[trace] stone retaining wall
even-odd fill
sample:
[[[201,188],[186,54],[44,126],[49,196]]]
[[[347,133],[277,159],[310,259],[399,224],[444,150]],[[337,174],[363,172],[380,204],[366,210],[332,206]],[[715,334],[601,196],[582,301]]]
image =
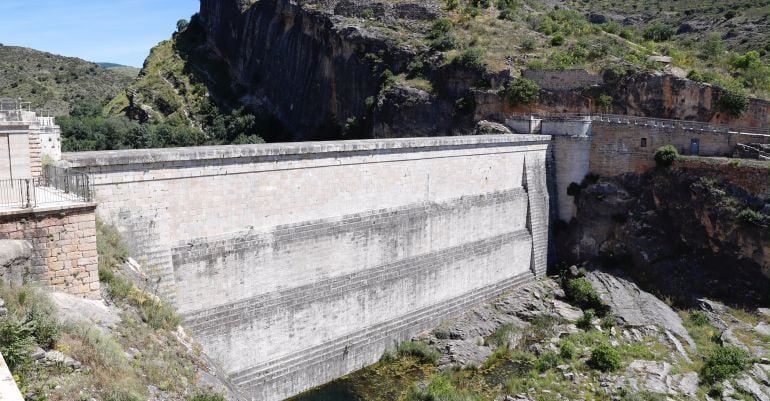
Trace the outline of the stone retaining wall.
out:
[[[0,213],[0,239],[25,240],[32,244],[33,251],[28,272],[11,272],[16,282],[21,275],[22,281],[38,282],[51,289],[91,299],[100,299],[100,286],[98,278],[98,258],[96,244],[95,203],[68,207],[43,208]]]

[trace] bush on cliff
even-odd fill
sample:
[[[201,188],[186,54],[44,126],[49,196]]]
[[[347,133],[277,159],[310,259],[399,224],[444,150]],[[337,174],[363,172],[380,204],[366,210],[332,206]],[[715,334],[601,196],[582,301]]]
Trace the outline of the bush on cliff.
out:
[[[761,226],[770,223],[770,217],[760,212],[748,208],[741,211],[737,216],[737,220],[743,223],[756,225]]]
[[[670,167],[679,156],[678,150],[672,145],[666,145],[657,149],[654,155],[654,159],[656,164],[659,168],[665,168]]]
[[[582,309],[595,311],[601,314],[606,310],[606,306],[601,299],[598,293],[587,279],[581,277],[568,280],[564,286],[565,293],[569,299]]]
[[[725,379],[730,377],[747,369],[751,364],[751,358],[749,353],[741,348],[732,347],[720,347],[715,350],[709,355],[701,372],[701,376],[704,381],[711,384],[720,382]]]
[[[536,82],[525,78],[519,78],[514,80],[504,89],[503,94],[511,106],[526,105],[533,103],[539,99],[541,88]]]
[[[620,355],[616,349],[606,344],[602,344],[593,349],[590,358],[587,362],[588,365],[593,368],[604,372],[615,371],[621,368],[621,360]]]

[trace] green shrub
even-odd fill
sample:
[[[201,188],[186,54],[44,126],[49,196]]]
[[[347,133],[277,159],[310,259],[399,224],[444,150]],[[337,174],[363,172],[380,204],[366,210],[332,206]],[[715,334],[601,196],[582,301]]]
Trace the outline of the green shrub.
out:
[[[581,277],[567,280],[564,289],[567,297],[582,309],[592,309],[597,312],[603,313],[606,307],[598,293],[587,279]]]
[[[535,366],[541,373],[554,368],[559,365],[559,354],[553,351],[547,351],[540,355],[535,365]]]
[[[225,397],[220,394],[200,393],[188,398],[188,401],[227,401]]]
[[[560,34],[556,34],[551,40],[550,42],[552,46],[557,47],[563,45],[565,41],[565,37]]]
[[[595,313],[593,309],[588,309],[583,312],[583,314],[576,322],[576,326],[579,328],[587,331],[593,329],[593,321],[596,317]]]
[[[717,109],[728,114],[729,115],[735,117],[739,117],[748,109],[749,101],[748,96],[742,88],[734,87],[732,88],[724,88],[719,95],[716,103]]]
[[[428,32],[427,37],[430,41],[430,47],[435,50],[440,51],[447,51],[456,48],[458,43],[456,38],[450,32],[453,27],[453,23],[448,18],[442,18],[435,21]]]
[[[604,372],[615,371],[621,368],[621,360],[620,355],[616,349],[606,344],[602,344],[592,350],[590,359],[587,362],[590,367]]]
[[[561,358],[568,361],[573,359],[577,356],[578,352],[577,348],[573,342],[568,340],[563,340],[560,345],[560,350],[559,354]]]
[[[672,145],[664,145],[656,150],[654,157],[656,164],[659,168],[665,168],[670,167],[679,156],[678,150]]]
[[[752,209],[747,208],[738,213],[737,220],[743,223],[761,226],[770,222],[770,216],[764,215],[763,213],[756,211]]]
[[[539,99],[541,89],[537,83],[531,80],[524,78],[519,78],[512,81],[504,91],[504,95],[511,106],[526,105],[533,103]]]
[[[720,382],[725,379],[730,377],[745,370],[750,366],[751,362],[750,354],[745,350],[735,347],[718,347],[709,355],[701,371],[701,376],[704,381],[711,384]]]
[[[25,364],[29,362],[29,353],[35,348],[35,341],[32,332],[32,327],[24,324],[13,317],[11,316],[0,319],[0,350],[9,368],[12,372],[17,370]]]
[[[597,106],[605,109],[609,108],[612,104],[612,97],[606,94],[601,94],[596,100],[596,104]]]
[[[694,311],[690,313],[689,318],[692,323],[696,326],[704,326],[710,324],[709,320],[707,316],[704,312],[700,311]]]
[[[657,42],[662,42],[671,39],[675,33],[673,28],[664,24],[660,22],[656,22],[644,30],[643,36],[645,40],[649,40]]]
[[[471,69],[482,70],[484,66],[484,59],[485,51],[483,48],[475,47],[470,47],[462,51],[455,60],[456,63]]]
[[[112,393],[105,397],[105,401],[143,401],[143,397],[133,392],[121,390],[113,390]]]
[[[27,328],[29,329],[36,343],[45,349],[49,349],[53,348],[60,337],[61,327],[56,316],[58,312],[56,308],[48,296],[43,290],[31,285],[24,285],[19,287],[3,287],[0,295],[6,301],[10,313]]]
[[[99,268],[113,271],[121,267],[128,260],[128,250],[124,243],[120,234],[114,226],[103,223],[101,220],[97,219],[96,223],[97,231],[97,251],[99,255]]]
[[[479,397],[474,396],[466,390],[457,388],[452,381],[451,373],[447,372],[435,376],[426,387],[422,389],[416,386],[412,387],[406,397],[406,401],[474,401],[479,400]]]
[[[406,341],[400,344],[399,344],[395,351],[396,355],[401,357],[408,356],[412,356],[418,358],[422,363],[431,364],[436,364],[441,357],[441,353],[433,347],[421,341]]]
[[[608,330],[612,328],[617,322],[616,317],[612,314],[607,313],[601,320],[600,325],[602,329]]]
[[[537,45],[537,43],[534,38],[529,37],[525,37],[527,38],[524,38],[521,44],[521,46],[522,50],[527,51],[531,51],[535,49]]]

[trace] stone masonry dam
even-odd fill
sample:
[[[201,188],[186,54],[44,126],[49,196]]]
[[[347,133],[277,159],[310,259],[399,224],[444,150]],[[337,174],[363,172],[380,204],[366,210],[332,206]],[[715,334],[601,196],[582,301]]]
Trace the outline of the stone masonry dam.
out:
[[[65,154],[69,167],[90,174],[101,220],[116,226],[125,237],[131,255],[159,284],[158,293],[173,303],[208,355],[219,362],[246,399],[271,401],[283,399],[376,362],[386,349],[440,323],[444,319],[545,273],[548,243],[549,197],[545,179],[550,137],[538,135],[498,135],[232,146]]]

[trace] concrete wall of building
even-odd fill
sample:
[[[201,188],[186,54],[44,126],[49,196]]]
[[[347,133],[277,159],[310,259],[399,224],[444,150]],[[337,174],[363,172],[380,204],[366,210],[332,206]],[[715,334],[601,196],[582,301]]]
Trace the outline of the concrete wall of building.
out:
[[[27,179],[32,177],[32,173],[30,153],[30,139],[27,125],[3,123],[0,123],[0,179],[4,180],[13,179]]]
[[[31,129],[35,131],[39,137],[41,158],[49,158],[50,160],[57,161],[61,159],[61,131],[60,126],[56,125],[54,117],[35,117],[34,122],[36,124],[31,125]]]
[[[47,209],[42,208],[0,212],[0,240],[25,240],[31,243],[33,249],[28,271],[23,272],[13,271],[9,279],[18,282],[20,277],[25,281],[37,282],[53,290],[64,292],[90,299],[97,299],[101,298],[98,277],[98,258],[96,246],[95,204],[83,204],[76,206],[59,206]]]
[[[545,273],[548,229],[548,198],[545,165],[548,137],[526,135],[427,138],[240,146],[78,154],[64,154],[64,159],[93,178],[100,216],[126,234],[132,255],[162,277],[166,296],[173,301],[209,355],[217,359],[247,394],[260,400],[278,400],[375,362],[388,347],[434,325],[454,313]]]
[[[582,136],[553,136],[553,143],[555,178],[555,192],[550,196],[555,196],[557,204],[557,215],[559,219],[569,222],[575,215],[576,211],[576,207],[573,196],[568,195],[568,189],[571,183],[575,183],[580,184],[590,171],[590,163],[592,138],[588,135]]]

